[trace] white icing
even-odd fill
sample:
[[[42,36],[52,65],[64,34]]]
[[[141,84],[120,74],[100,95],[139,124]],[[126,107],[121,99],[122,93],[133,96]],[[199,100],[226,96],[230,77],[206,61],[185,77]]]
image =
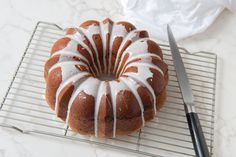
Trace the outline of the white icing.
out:
[[[155,98],[154,100],[156,101],[156,98],[153,90],[152,88],[147,81],[148,78],[153,78],[153,74],[150,69],[151,68],[158,70],[163,76],[163,73],[161,69],[159,67],[151,65],[151,64],[142,63],[138,63],[134,62],[129,65],[130,66],[132,65],[137,67],[138,68],[138,72],[136,73],[131,72],[127,72],[123,73],[123,74],[133,78],[134,79],[139,81],[143,83],[149,90],[152,94],[153,98]],[[154,105],[155,115],[156,113],[156,102],[155,103],[154,101]],[[128,66],[127,67],[128,69]]]
[[[121,81],[119,82],[115,80],[111,81],[109,83],[111,97],[113,112],[114,123],[113,124],[113,137],[117,136],[116,135],[116,123],[117,119],[116,114],[116,97],[119,92],[123,90],[128,90],[127,86],[122,82]]]
[[[151,86],[147,81],[147,80],[140,78],[139,75],[135,74],[137,73],[128,72],[126,73],[125,74],[125,75],[140,83],[142,85],[146,87],[152,95],[153,99],[154,114],[156,115],[156,96],[154,90]]]
[[[118,23],[114,24],[112,29],[110,41],[109,48],[110,49],[109,58],[108,73],[109,75],[111,72],[111,66],[112,52],[112,48],[114,40],[116,37],[125,37],[127,33],[127,31],[124,25],[120,24],[116,24]]]
[[[93,56],[91,56],[93,54],[88,50],[90,50],[87,46],[87,45],[83,43],[84,36],[80,35],[80,33],[76,32],[75,34],[71,35],[67,35],[65,36],[71,39],[69,43],[68,43],[66,47],[61,50],[55,52],[51,57],[55,56],[56,55],[60,55],[75,56],[80,58],[84,60],[88,63],[88,60],[81,54],[77,51],[77,48],[79,42],[83,47],[85,47],[86,48],[89,53],[90,53],[90,57],[92,57],[92,60],[94,64]],[[89,67],[92,73],[96,76],[95,73],[91,67]],[[97,72],[96,66],[95,69]],[[82,37],[79,37],[80,36]]]
[[[122,37],[126,36],[127,32],[127,31],[124,25],[116,23],[113,25],[113,26],[111,38],[111,39],[113,42],[115,38],[118,37]]]
[[[126,84],[133,94],[138,102],[138,103],[140,107],[141,113],[142,123],[143,127],[145,123],[144,114],[144,106],[139,94],[138,94],[137,90],[139,86],[138,83],[133,80],[129,78],[120,78],[120,80],[124,82]]]
[[[75,40],[78,41],[85,41],[86,39],[83,33],[80,29],[81,28],[76,28],[76,32],[70,36]],[[71,35],[66,35],[69,36]]]
[[[149,38],[142,38],[138,40],[137,40],[130,45],[126,50],[128,51],[126,52],[129,52],[131,56],[135,54],[140,54],[149,52],[148,51],[148,45],[147,40],[148,42]]]
[[[75,36],[71,35],[67,35],[67,37],[71,39],[71,41],[73,41],[77,42],[76,45],[76,49],[74,51],[76,50],[77,52],[77,45],[78,43],[89,52],[89,54],[92,59],[93,64],[95,65],[95,60],[93,56],[92,52],[88,46],[82,41],[81,40],[77,40],[74,38],[73,37]],[[96,66],[94,66],[97,73],[98,73],[98,70]]]
[[[90,95],[94,97],[95,98],[97,94],[98,85],[99,85],[101,81],[99,79],[92,77],[90,77],[90,79],[89,83],[86,84],[82,84],[80,87],[81,91],[83,91],[88,95]]]
[[[75,65],[81,65],[88,66],[82,62],[74,61],[68,61],[60,62],[59,60],[59,62],[55,64],[49,69],[49,73],[53,70],[59,67],[61,68],[62,80],[63,81],[69,77],[70,76],[77,73],[78,71],[79,73],[79,69],[76,68]]]
[[[86,28],[86,32],[87,32],[91,35],[97,34],[101,34],[100,33],[99,25],[91,24],[93,25],[91,25]]]
[[[162,74],[163,77],[164,75],[163,71],[159,68],[159,67],[149,63],[135,62],[133,62],[129,64],[126,68],[133,66],[138,67],[138,73],[143,74],[142,76],[144,77],[147,76],[153,75],[152,74],[150,70],[150,68],[152,68],[158,71]],[[149,74],[150,72],[150,75]]]
[[[61,50],[56,52],[50,57],[52,57],[57,55],[61,55],[60,58],[60,62],[61,61],[63,60],[61,58],[64,57],[63,61],[69,61],[69,58],[66,57],[69,56],[67,57],[71,56],[72,57],[74,56],[78,58],[80,58],[86,62],[87,64],[87,66],[90,70],[94,76],[96,76],[95,71],[94,73],[93,68],[90,67],[89,64],[88,60],[81,54],[76,52],[77,51],[69,51],[65,50]]]
[[[61,50],[72,51],[76,51],[77,49],[77,42],[73,40],[71,40],[67,43],[66,47],[65,47]],[[61,51],[60,49],[59,51]]]
[[[87,62],[85,63],[88,63],[88,61],[82,54],[75,52],[77,51],[72,50],[74,51],[63,50],[65,49],[61,50],[60,50],[52,54],[54,55],[50,56],[53,57],[57,55],[69,56],[73,57],[74,56],[83,60]]]
[[[107,71],[106,56],[106,49],[107,45],[105,44],[107,44],[106,39],[107,34],[110,33],[109,30],[109,22],[105,23],[105,24],[102,22],[100,22],[100,29],[102,41],[103,47],[103,58],[104,70],[102,71],[106,72]]]
[[[124,57],[127,53],[129,54],[129,58],[135,55],[136,54],[141,54],[148,53],[148,45],[147,40],[149,40],[149,38],[144,38],[140,39],[135,41],[136,42],[131,43],[131,44],[123,53],[121,57],[121,59],[118,65],[118,66],[117,70],[118,72],[121,67],[121,63],[123,62],[124,58]]]
[[[98,135],[98,116],[100,105],[101,99],[103,95],[105,92],[105,82],[103,81],[101,81],[99,86],[98,88],[96,100],[95,105],[94,121],[95,136],[97,137]]]
[[[114,67],[113,72],[114,74],[116,72],[116,68],[117,68],[118,61],[121,51],[129,39],[132,43],[135,39],[136,40],[140,38],[138,37],[137,36],[137,30],[132,30],[134,31],[129,32],[125,37],[122,42],[117,52],[117,57],[116,58]]]
[[[78,73],[74,75],[62,82],[57,90],[56,95],[55,111],[57,112],[58,110],[58,106],[59,96],[62,90],[70,83],[74,84],[76,81],[83,77],[87,75],[89,75],[89,73],[87,72],[82,72]]]
[[[129,58],[126,62],[127,63],[137,58],[140,58],[143,62],[144,59],[149,58],[149,60],[150,58],[149,63],[152,63],[152,57],[155,58],[156,58],[162,61],[162,58],[161,60],[160,56],[157,55],[152,53],[145,53],[143,54],[135,54]]]
[[[73,92],[68,104],[67,114],[66,123],[68,124],[69,119],[70,115],[70,111],[73,103],[76,98],[82,91],[88,95],[90,95],[94,97],[95,98],[97,94],[96,95],[98,87],[101,81],[96,78],[90,77],[89,78],[82,82],[83,83],[79,82],[76,86],[75,84],[75,90]],[[95,100],[96,102],[96,99]]]
[[[120,76],[124,70],[131,66],[150,66],[148,67],[153,68],[161,72],[162,76],[163,74],[163,72],[159,67],[152,63],[152,58],[150,57],[155,57],[161,60],[161,59],[158,55],[149,53],[143,53],[145,54],[141,54],[135,55],[129,58],[121,69]],[[141,60],[131,63],[130,63],[129,62],[133,60],[134,59],[136,58],[140,58],[142,60],[140,61]],[[129,63],[128,67],[127,65],[128,63]]]
[[[89,28],[83,29],[85,28],[80,28],[86,36],[90,42],[95,52],[95,54],[97,61],[100,74],[101,72],[101,65],[99,60],[99,56],[97,48],[93,39],[93,35],[97,35],[98,33],[100,36],[100,26],[98,26],[94,24],[89,26],[87,27]]]

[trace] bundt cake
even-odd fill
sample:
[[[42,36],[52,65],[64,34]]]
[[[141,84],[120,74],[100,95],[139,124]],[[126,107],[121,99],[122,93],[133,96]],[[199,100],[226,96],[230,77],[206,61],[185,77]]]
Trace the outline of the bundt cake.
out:
[[[77,28],[70,28],[66,29],[64,37],[56,41],[52,47],[51,52],[51,56],[45,64],[44,76],[46,81],[46,99],[50,107],[55,111],[57,116],[66,122],[73,131],[86,135],[93,135],[97,137],[114,137],[118,135],[127,135],[139,129],[144,125],[146,121],[152,120],[165,101],[166,93],[166,87],[168,79],[168,68],[163,59],[163,55],[161,50],[157,43],[150,39],[146,30],[137,30],[134,25],[128,22],[114,22],[109,19],[106,19],[101,22],[90,20],[83,23]]]

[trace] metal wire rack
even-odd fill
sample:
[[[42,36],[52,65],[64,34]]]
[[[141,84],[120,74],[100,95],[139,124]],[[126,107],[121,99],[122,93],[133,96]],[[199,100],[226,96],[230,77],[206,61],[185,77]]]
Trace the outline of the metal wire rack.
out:
[[[44,22],[38,22],[35,28],[25,51],[22,57],[7,91],[0,106],[0,125],[4,127],[9,127],[24,133],[33,133],[46,135],[69,139],[89,143],[96,144],[103,147],[116,149],[153,157],[190,157],[195,156],[189,131],[184,111],[183,101],[178,84],[170,50],[168,45],[160,45],[163,51],[165,60],[169,67],[169,82],[167,92],[168,97],[165,105],[154,120],[146,124],[146,126],[137,132],[129,136],[112,139],[98,139],[91,137],[82,136],[74,133],[60,120],[56,118],[54,112],[48,107],[44,97],[45,85],[43,75],[44,62],[49,58],[49,52],[52,45],[56,40],[64,35],[63,29],[55,24]],[[196,109],[199,114],[200,119],[210,152],[212,155],[213,143],[214,121],[215,88],[216,78],[217,55],[206,52],[201,52],[190,54],[185,48],[180,48],[182,56],[194,94],[196,102]]]

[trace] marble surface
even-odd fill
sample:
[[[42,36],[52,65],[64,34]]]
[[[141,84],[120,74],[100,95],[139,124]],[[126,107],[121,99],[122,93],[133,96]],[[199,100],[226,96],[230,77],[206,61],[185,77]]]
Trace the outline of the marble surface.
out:
[[[26,0],[1,0],[0,3],[0,80],[0,98],[2,98],[8,86],[21,56],[25,48],[36,22],[41,20],[53,22],[63,27],[77,24],[87,19],[96,19],[101,20],[106,17],[110,17],[114,20],[120,20],[124,19],[121,6],[118,0],[42,0],[38,1]],[[218,57],[218,71],[217,80],[215,134],[214,153],[214,157],[234,157],[236,153],[236,116],[235,112],[236,108],[235,101],[236,94],[235,90],[236,84],[236,41],[236,33],[235,29],[236,21],[236,14],[225,10],[217,19],[212,26],[205,32],[186,39],[179,42],[179,45],[185,47],[191,52],[203,50],[217,53]],[[79,144],[73,141],[50,138],[39,136],[24,135],[15,131],[2,128],[0,128],[0,157],[22,157],[41,156],[48,157],[55,156],[60,157],[81,155],[85,157],[91,157],[95,156],[99,157],[120,156],[133,156],[123,152],[118,152],[101,148],[91,145],[83,144]]]

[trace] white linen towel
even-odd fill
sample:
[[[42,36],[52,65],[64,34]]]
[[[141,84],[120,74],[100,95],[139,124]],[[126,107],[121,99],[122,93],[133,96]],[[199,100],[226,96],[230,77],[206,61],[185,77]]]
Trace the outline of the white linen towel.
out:
[[[222,11],[226,7],[231,10],[236,10],[236,0],[121,0],[122,5],[124,10],[124,14],[127,20],[128,20],[135,24],[139,29],[147,29],[155,38],[166,41],[167,39],[166,29],[166,25],[169,24],[175,36],[176,40],[179,40],[193,35],[204,31],[213,23],[216,18]]]

